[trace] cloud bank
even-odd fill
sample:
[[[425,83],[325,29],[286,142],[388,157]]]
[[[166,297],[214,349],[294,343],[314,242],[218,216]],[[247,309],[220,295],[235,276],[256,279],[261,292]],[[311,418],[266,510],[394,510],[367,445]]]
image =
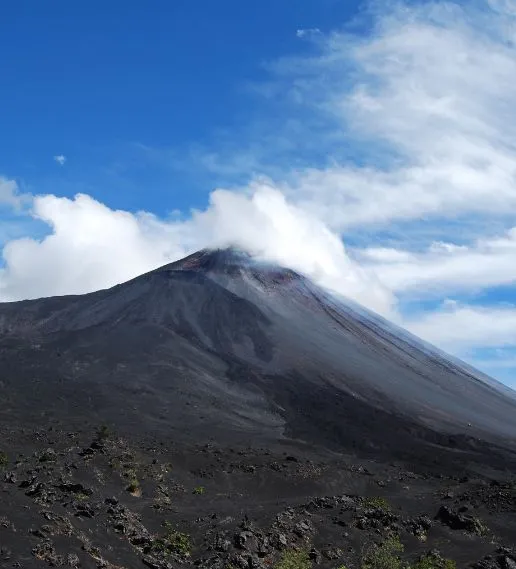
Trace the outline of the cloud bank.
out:
[[[321,284],[369,305],[376,311],[389,316],[395,297],[379,283],[374,274],[350,259],[340,238],[328,230],[322,222],[288,202],[279,191],[262,183],[253,185],[248,196],[220,189],[212,193],[209,207],[204,211],[193,212],[188,221],[163,221],[146,212],[133,213],[112,210],[87,195],[77,195],[73,200],[50,195],[35,197],[32,209],[33,216],[51,227],[51,233],[42,239],[23,238],[11,241],[3,248],[5,267],[0,270],[0,299],[5,301],[60,294],[78,294],[115,285],[207,246],[214,247],[238,246],[262,257],[284,264],[309,275]]]

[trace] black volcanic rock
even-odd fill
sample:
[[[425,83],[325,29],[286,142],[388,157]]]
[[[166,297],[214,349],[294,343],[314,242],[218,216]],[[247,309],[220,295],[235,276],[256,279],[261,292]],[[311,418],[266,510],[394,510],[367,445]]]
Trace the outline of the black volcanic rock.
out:
[[[0,304],[0,370],[3,404],[0,410],[0,423],[7,424],[22,415],[27,424],[39,425],[43,415],[50,422],[73,424],[113,424],[119,428],[167,433],[179,440],[276,441],[296,440],[328,448],[404,457],[428,455],[429,445],[469,451],[468,460],[487,452],[487,443],[512,449],[516,439],[516,394],[351,303],[336,298],[294,271],[252,259],[249,255],[233,249],[200,252],[118,286],[91,294]]]

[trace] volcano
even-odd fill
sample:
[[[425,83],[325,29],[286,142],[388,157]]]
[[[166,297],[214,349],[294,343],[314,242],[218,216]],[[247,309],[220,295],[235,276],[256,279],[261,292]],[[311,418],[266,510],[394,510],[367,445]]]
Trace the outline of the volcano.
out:
[[[516,393],[362,308],[333,295],[292,270],[257,260],[235,249],[201,251],[115,287],[85,295],[57,297],[0,304],[0,371],[2,400],[0,423],[9,424],[22,418],[28,424],[112,424],[127,430],[152,431],[183,440],[264,441],[296,441],[335,450],[351,449],[379,454],[407,454],[428,446],[477,448],[484,442],[510,448],[516,444]]]
[[[512,391],[353,303],[335,296],[294,271],[258,260],[236,249],[202,251],[110,289],[87,294],[0,304],[0,566],[39,569],[44,567],[166,569],[189,567],[200,569],[254,569],[362,567],[446,567],[502,569],[516,567],[516,481],[516,396]]]

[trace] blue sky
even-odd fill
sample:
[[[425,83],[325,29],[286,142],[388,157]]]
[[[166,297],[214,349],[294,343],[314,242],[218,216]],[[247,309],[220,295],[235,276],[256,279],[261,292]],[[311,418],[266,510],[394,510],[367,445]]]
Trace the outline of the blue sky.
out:
[[[147,3],[121,1],[80,3],[63,1],[41,2],[36,1],[8,2],[2,11],[3,27],[0,42],[3,57],[2,72],[4,85],[10,86],[0,92],[0,123],[4,132],[14,134],[0,139],[0,171],[44,191],[58,187],[60,195],[73,195],[77,191],[95,189],[95,195],[111,206],[131,209],[144,208],[163,214],[170,208],[187,208],[194,204],[203,204],[210,189],[208,178],[200,180],[189,168],[173,167],[172,155],[179,164],[191,148],[215,145],[224,132],[241,131],[259,115],[257,96],[253,94],[253,84],[267,80],[266,63],[281,55],[309,51],[296,36],[297,29],[316,27],[329,30],[334,22],[346,22],[360,10],[360,3],[331,0],[295,0],[250,2],[195,0],[153,3],[151,11]],[[140,146],[171,153],[170,164],[156,164]],[[65,153],[68,160],[66,171],[58,171],[48,155]],[[181,191],[170,192],[181,184]]]
[[[458,2],[394,0],[386,2],[311,0],[128,2],[78,2],[23,0],[2,6],[0,118],[0,300],[84,292],[113,285],[205,246],[238,245],[307,273],[321,284],[346,295],[509,384],[516,385],[516,84],[516,0]]]

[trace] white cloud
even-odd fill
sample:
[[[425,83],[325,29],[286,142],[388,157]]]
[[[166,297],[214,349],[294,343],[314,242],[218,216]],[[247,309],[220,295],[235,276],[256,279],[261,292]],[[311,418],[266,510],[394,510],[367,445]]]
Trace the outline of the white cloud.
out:
[[[7,300],[87,292],[110,286],[135,276],[182,254],[184,250],[172,248],[176,239],[170,234],[173,229],[161,223],[148,213],[134,214],[122,211],[114,211],[90,197],[85,195],[77,195],[74,200],[47,195],[34,198],[32,215],[50,226],[52,233],[40,240],[29,238],[12,240],[3,249],[5,267],[0,270],[0,299]]]
[[[469,306],[457,301],[450,300],[444,302],[441,308],[436,311],[414,315],[402,322],[403,326],[419,337],[468,362],[475,367],[515,388],[516,384],[514,372],[516,368],[516,304],[504,305]]]
[[[0,177],[0,204],[9,205],[11,206],[17,204],[17,194],[18,190],[16,182],[9,180]]]
[[[211,195],[211,206],[206,212],[195,216],[195,232],[202,234],[206,242],[222,246],[235,244],[255,253],[309,275],[320,284],[350,297],[385,315],[392,315],[394,296],[382,285],[371,271],[361,267],[348,256],[341,239],[311,214],[289,203],[279,191],[262,183],[251,186],[252,195],[246,196],[219,189]]]
[[[488,0],[490,7],[494,10],[498,12],[512,16],[516,16],[516,0]]]
[[[145,212],[136,214],[112,210],[87,195],[78,195],[72,200],[49,195],[36,197],[33,204],[32,215],[49,225],[52,233],[40,240],[27,238],[10,241],[3,250],[5,268],[0,271],[0,301],[60,294],[83,293],[122,282],[208,245],[212,247],[236,245],[307,274],[323,285],[336,290],[389,316],[393,307],[394,297],[368,270],[362,268],[348,257],[340,239],[315,218],[287,203],[283,195],[264,184],[255,184],[247,196],[220,189],[212,193],[208,210],[195,212],[189,220],[164,222]]]
[[[65,156],[61,154],[59,155],[55,155],[54,157],[54,161],[61,166],[64,166],[67,160],[66,156]]]
[[[17,211],[21,210],[30,200],[30,196],[19,191],[18,185],[15,181],[4,178],[0,176],[0,208],[2,206],[11,208]]]
[[[370,248],[359,249],[357,252],[362,259],[379,263],[389,263],[387,264],[406,262],[411,263],[415,260],[415,256],[411,252],[403,251],[397,249],[382,247],[368,247]]]
[[[477,348],[496,347],[511,347],[516,346],[516,305],[502,306],[468,306],[455,302],[446,304],[439,310],[432,313],[418,316],[417,320],[404,320],[405,327],[418,336],[445,349],[455,352],[463,350],[472,350]]]
[[[357,252],[366,265],[373,269],[382,283],[397,294],[404,293],[417,294],[420,299],[430,294],[445,294],[452,290],[456,293],[481,290],[502,285],[510,285],[516,283],[516,228],[512,228],[502,236],[480,239],[475,243],[467,246],[441,242],[431,244],[426,252],[416,253],[395,249],[371,248]]]
[[[318,28],[309,28],[307,29],[298,29],[296,32],[296,36],[301,39],[314,36],[320,34],[321,30]]]

